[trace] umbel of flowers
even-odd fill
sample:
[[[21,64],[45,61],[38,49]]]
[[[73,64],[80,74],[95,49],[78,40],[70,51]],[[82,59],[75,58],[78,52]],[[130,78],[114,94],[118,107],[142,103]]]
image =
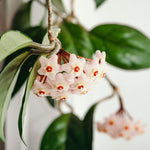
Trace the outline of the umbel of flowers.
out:
[[[47,58],[43,56],[40,57],[40,61],[41,65],[40,69],[38,70],[38,74],[36,80],[34,81],[34,85],[32,89],[34,94],[35,94],[40,97],[46,96],[50,96],[54,99],[59,100],[63,100],[67,99],[70,94],[85,94],[89,91],[91,87],[103,78],[105,74],[104,70],[105,58],[105,52],[101,53],[98,49],[92,59],[92,60],[78,56],[74,54],[71,54],[62,49],[56,54],[54,54],[49,58]]]
[[[127,140],[129,140],[133,138],[134,136],[139,135],[145,132],[145,125],[141,124],[141,122],[139,121],[134,121],[130,115],[123,109],[117,112],[118,113],[113,114],[106,118],[104,122],[102,123],[98,122],[97,125],[97,127],[98,131],[103,132],[108,134],[113,138],[123,138]]]

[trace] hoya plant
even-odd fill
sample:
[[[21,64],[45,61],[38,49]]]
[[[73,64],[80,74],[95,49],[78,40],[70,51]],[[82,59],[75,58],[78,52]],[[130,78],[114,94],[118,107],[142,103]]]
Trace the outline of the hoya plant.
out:
[[[128,70],[136,70],[150,67],[150,42],[149,38],[139,31],[131,27],[119,24],[102,24],[98,25],[91,30],[87,30],[79,21],[74,12],[74,0],[70,0],[71,4],[71,12],[66,11],[63,2],[60,0],[45,0],[45,3],[38,0],[31,0],[22,5],[14,16],[12,24],[12,29],[2,34],[0,40],[0,61],[4,60],[4,64],[0,74],[0,137],[5,143],[4,127],[7,111],[12,98],[17,93],[18,93],[23,84],[26,84],[18,121],[18,128],[20,137],[26,146],[28,146],[23,137],[23,133],[26,111],[30,93],[31,92],[42,99],[46,98],[51,105],[60,112],[60,116],[53,121],[46,130],[40,144],[40,150],[92,150],[93,130],[97,129],[100,133],[103,132],[109,135],[113,138],[123,138],[127,140],[131,139],[135,136],[144,133],[145,129],[145,125],[139,121],[135,121],[124,106],[123,100],[120,94],[118,87],[112,83],[108,76],[110,75],[105,68],[106,62],[116,67]],[[73,106],[68,101],[68,97],[70,98],[74,95],[84,95],[89,92],[92,87],[101,81],[101,79],[107,81],[112,89],[112,94],[105,97],[93,104],[82,119],[77,116],[73,110]],[[95,123],[93,118],[97,106],[103,102],[109,100],[114,97],[116,95],[120,105],[118,110],[107,118],[102,122]],[[35,1],[44,7],[46,13],[45,14],[38,26],[31,26],[31,12],[33,1]],[[65,114],[61,106],[63,103],[70,108],[70,113]],[[104,0],[95,0],[96,10],[106,1]],[[52,21],[52,16],[54,17]],[[93,127],[94,124],[96,128]]]

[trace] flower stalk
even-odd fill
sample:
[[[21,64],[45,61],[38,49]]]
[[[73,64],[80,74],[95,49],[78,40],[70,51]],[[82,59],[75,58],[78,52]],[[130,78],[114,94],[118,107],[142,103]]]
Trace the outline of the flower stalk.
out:
[[[119,92],[119,90],[117,86],[113,84],[111,80],[109,79],[107,75],[105,75],[105,78],[112,88],[115,94],[116,93],[117,94],[119,101],[120,107],[119,111],[124,110],[124,106],[122,98]]]

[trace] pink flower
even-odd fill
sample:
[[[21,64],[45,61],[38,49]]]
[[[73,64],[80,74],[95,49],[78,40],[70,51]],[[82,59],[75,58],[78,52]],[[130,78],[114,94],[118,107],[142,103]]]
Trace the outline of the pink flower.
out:
[[[53,89],[53,91],[62,92],[63,91],[67,91],[69,89],[69,85],[74,82],[74,79],[73,78],[69,78],[71,77],[66,73],[59,73],[55,76],[55,80],[51,80],[49,77],[47,81],[48,83],[49,84],[50,84]]]
[[[69,63],[68,63],[61,65],[61,71],[64,71],[68,73],[74,75],[72,76],[77,76],[83,73],[83,68],[85,63],[85,59],[83,57],[82,59],[78,58],[77,58],[75,54],[71,54],[70,56]]]
[[[67,98],[69,94],[86,94],[95,82],[104,76],[104,72],[103,68],[105,57],[105,53],[100,53],[100,51],[96,51],[96,53],[93,60],[87,59],[88,60],[86,63],[85,58],[79,58],[74,54],[67,53],[67,52],[63,50],[59,50],[61,51],[56,55],[52,55],[49,59],[42,56],[40,58],[41,67],[38,71],[38,75],[34,83],[33,90],[34,94],[38,95],[39,96],[51,96],[56,99],[59,100],[63,100]],[[62,60],[63,60],[65,64],[60,65]]]
[[[58,100],[66,100],[69,96],[71,93],[68,91],[63,91],[61,92],[55,91],[51,93],[52,98]]]
[[[44,84],[38,80],[35,80],[34,82],[34,86],[32,88],[33,93],[38,96],[41,97],[46,96],[50,96],[51,95],[50,90],[51,88],[49,84],[45,83]]]
[[[101,53],[98,49],[93,57],[93,60],[99,64],[105,64],[105,60],[106,56],[105,52],[103,52]]]
[[[133,120],[124,112],[120,112],[118,113],[110,115],[108,118],[106,118],[104,123],[97,123],[97,127],[98,131],[103,132],[108,134],[113,138],[123,138],[128,140],[141,133],[141,132],[143,133],[145,129],[145,126],[140,123],[138,123]]]
[[[90,61],[92,62],[86,62],[85,66],[84,67],[84,73],[90,78],[94,80],[99,79],[101,78],[99,78],[102,72],[102,70],[100,69],[102,69],[99,64],[94,61]]]
[[[88,77],[84,74],[83,74],[79,76],[76,76],[75,78],[75,82],[74,83],[70,85],[70,91],[74,94],[86,94],[88,92],[90,84],[90,81]]]
[[[51,80],[54,80],[56,75],[60,70],[60,65],[58,63],[58,56],[54,54],[55,55],[53,55],[48,59],[42,56],[40,57],[41,67],[38,71],[39,74],[42,75],[48,76]]]

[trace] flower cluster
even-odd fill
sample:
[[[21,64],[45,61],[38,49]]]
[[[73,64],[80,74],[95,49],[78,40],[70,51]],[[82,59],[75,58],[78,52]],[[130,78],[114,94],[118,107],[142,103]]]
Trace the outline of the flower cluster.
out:
[[[60,50],[60,51],[57,55],[55,54],[48,58],[41,56],[40,59],[41,67],[38,71],[38,75],[35,81],[34,80],[34,85],[32,89],[34,94],[41,97],[44,96],[50,96],[55,99],[58,100],[64,100],[68,98],[68,95],[73,94],[86,94],[92,86],[102,78],[103,78],[105,74],[104,70],[105,58],[105,52],[101,53],[98,49],[92,59],[92,60],[81,57],[74,54],[71,54],[63,50]]]
[[[122,112],[119,112],[115,114],[110,115],[108,118],[106,118],[104,123],[97,123],[97,127],[98,131],[103,132],[108,134],[113,138],[126,138],[124,139],[129,140],[133,137],[140,134],[144,133],[145,129],[145,125],[141,124],[141,122],[139,121],[135,121],[124,111],[120,111]]]

